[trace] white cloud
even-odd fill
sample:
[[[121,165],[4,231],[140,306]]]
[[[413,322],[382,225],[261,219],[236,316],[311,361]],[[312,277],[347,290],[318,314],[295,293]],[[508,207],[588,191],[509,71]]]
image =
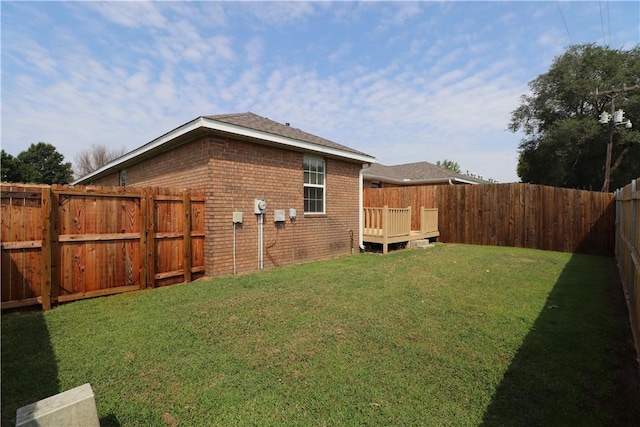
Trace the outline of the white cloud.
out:
[[[328,56],[329,61],[334,62],[340,61],[340,60],[349,55],[350,51],[351,53],[352,45],[349,43],[341,43],[337,50],[336,50]]]
[[[264,40],[260,37],[253,37],[245,44],[246,60],[251,63],[254,63],[260,60],[263,56],[265,48],[264,44]]]
[[[398,2],[393,4],[398,7],[393,17],[390,22],[395,25],[400,25],[405,24],[405,22],[419,15],[423,12],[420,3],[416,2]]]
[[[133,2],[129,2],[124,6],[118,2],[87,2],[85,7],[90,7],[109,21],[127,27],[137,27],[144,26],[160,28],[164,28],[169,24],[162,13],[160,12],[158,3],[147,1],[137,1]]]
[[[269,25],[282,25],[294,22],[302,23],[309,17],[313,15],[317,12],[316,7],[321,7],[322,3],[316,3],[304,1],[286,1],[284,2],[264,2],[240,3],[241,6],[246,7],[244,10],[257,18],[263,23]]]

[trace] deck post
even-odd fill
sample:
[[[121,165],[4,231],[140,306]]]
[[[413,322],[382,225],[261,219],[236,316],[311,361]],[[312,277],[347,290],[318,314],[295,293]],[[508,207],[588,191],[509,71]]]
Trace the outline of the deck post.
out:
[[[389,227],[389,223],[388,206],[385,205],[383,208],[382,217],[382,222],[383,244],[383,254],[387,254],[388,250],[388,243]]]

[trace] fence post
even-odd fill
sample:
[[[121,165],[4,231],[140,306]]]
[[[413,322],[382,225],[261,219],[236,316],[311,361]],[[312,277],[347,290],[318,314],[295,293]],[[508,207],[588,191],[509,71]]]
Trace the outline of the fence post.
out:
[[[382,215],[382,223],[383,245],[383,254],[386,254],[388,250],[388,245],[389,223],[390,225],[389,216],[389,209],[387,205],[386,204],[383,208]]]
[[[618,233],[619,235],[620,218],[621,214],[620,210],[621,206],[621,203],[619,199],[621,191],[622,190],[618,189],[614,192],[615,208],[615,218],[614,249],[614,258],[619,261],[619,238]]]
[[[635,178],[631,183],[631,190],[629,203],[631,204],[630,209],[630,229],[628,233],[629,239],[629,255],[631,259],[629,266],[628,288],[631,301],[636,301],[636,286],[637,284],[635,280],[636,275],[636,271],[640,266],[634,264],[634,254],[637,253],[636,231],[638,226],[637,221],[637,204],[639,199],[635,197],[635,193],[638,191],[637,186],[637,181]],[[640,313],[635,313],[637,317]]]
[[[146,229],[147,241],[147,259],[146,263],[147,269],[147,285],[145,286],[155,288],[155,263],[156,259],[155,224],[155,188],[148,188],[147,191]]]
[[[184,282],[191,282],[192,278],[192,271],[191,273],[192,265],[191,240],[191,203],[190,190],[184,190],[183,195],[183,212],[184,252],[184,258],[183,262],[184,272]]]
[[[41,271],[41,291],[42,309],[47,310],[51,309],[51,261],[52,255],[51,246],[52,242],[51,235],[51,187],[42,188],[41,199],[41,214],[42,236],[41,256],[42,260]]]
[[[139,248],[140,264],[140,281],[139,285],[140,289],[146,288],[148,280],[147,276],[148,274],[148,260],[147,256],[148,250],[147,225],[148,211],[148,204],[147,206],[148,199],[147,188],[140,188],[139,220],[140,236]]]

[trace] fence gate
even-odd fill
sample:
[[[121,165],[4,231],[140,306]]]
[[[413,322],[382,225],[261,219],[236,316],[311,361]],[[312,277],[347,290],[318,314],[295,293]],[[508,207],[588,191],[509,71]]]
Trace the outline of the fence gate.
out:
[[[27,186],[1,184],[2,250],[2,309],[37,304],[48,310],[52,303],[69,301],[188,281],[204,274],[204,194],[196,191],[149,188],[99,187]]]

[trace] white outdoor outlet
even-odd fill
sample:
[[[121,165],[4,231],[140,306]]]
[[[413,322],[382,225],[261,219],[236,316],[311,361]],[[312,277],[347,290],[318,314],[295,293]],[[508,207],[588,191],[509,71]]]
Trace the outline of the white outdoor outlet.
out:
[[[242,223],[243,221],[243,212],[239,212],[235,211],[237,212],[233,212],[233,223]]]

